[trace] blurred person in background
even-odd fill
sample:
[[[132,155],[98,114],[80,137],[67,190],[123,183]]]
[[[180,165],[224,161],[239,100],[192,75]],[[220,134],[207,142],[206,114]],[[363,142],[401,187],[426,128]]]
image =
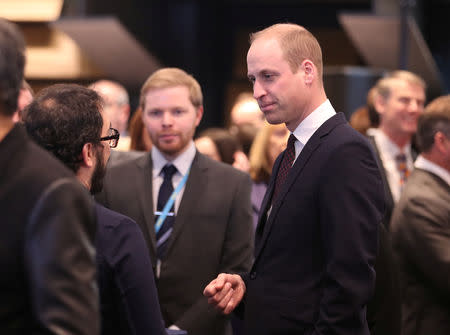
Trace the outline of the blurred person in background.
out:
[[[104,111],[108,114],[112,127],[118,130],[121,135],[121,139],[117,148],[117,150],[125,151],[129,150],[130,144],[130,139],[128,133],[128,122],[130,115],[129,97],[126,88],[118,82],[110,80],[100,80],[89,85],[89,88],[93,89],[98,92],[105,102]]]
[[[137,151],[142,151],[146,152],[150,151],[152,147],[152,143],[150,137],[147,132],[144,124],[142,120],[142,110],[139,106],[131,118],[129,127],[130,143],[130,150]]]
[[[406,184],[399,201],[394,210],[391,223],[394,250],[398,261],[400,275],[402,308],[402,335],[450,335],[450,146],[450,94],[435,99],[428,105],[418,121],[417,138],[421,152],[414,164],[414,169]]]
[[[250,152],[250,176],[253,182],[251,198],[252,202],[254,229],[256,226],[262,201],[268,185],[272,172],[273,164],[280,153],[286,149],[286,145],[289,135],[288,129],[282,124],[270,124],[265,122],[264,126],[260,129],[253,142]]]
[[[386,205],[385,224],[388,230],[393,207],[398,200],[404,185],[413,167],[413,163],[418,154],[412,148],[412,140],[417,128],[417,120],[424,110],[426,85],[422,78],[411,72],[400,70],[388,73],[385,77],[378,80],[375,87],[377,93],[374,100],[374,105],[379,117],[379,127],[367,129],[368,138],[377,153],[378,162],[381,168],[383,182],[385,189]]]
[[[239,142],[228,130],[220,128],[208,128],[201,132],[194,141],[198,151],[215,160],[223,162],[245,172],[249,172],[249,162],[247,156],[243,153]]]
[[[378,114],[375,109],[374,102],[376,94],[376,87],[372,87],[368,92],[366,100],[366,105],[359,107],[351,116],[349,122],[352,127],[363,135],[367,135],[367,130],[370,128],[377,128],[379,124],[379,118]]]
[[[199,83],[193,76],[178,68],[162,68],[151,74],[141,89],[140,102],[143,122],[153,144],[151,151],[139,158],[122,163],[108,169],[103,191],[96,196],[106,206],[132,218],[139,224],[147,240],[148,250],[154,265],[161,308],[166,326],[172,329],[183,329],[194,335],[220,335],[230,334],[231,328],[229,318],[210,308],[202,295],[202,287],[221,271],[241,272],[249,270],[253,248],[250,196],[251,182],[248,174],[211,159],[197,151],[193,139],[194,133],[203,116],[203,94]]]
[[[248,158],[249,156],[249,151],[255,136],[262,126],[263,126],[265,118],[251,92],[242,92],[237,97],[230,113],[229,126],[230,133],[237,138],[241,145],[243,151]]]

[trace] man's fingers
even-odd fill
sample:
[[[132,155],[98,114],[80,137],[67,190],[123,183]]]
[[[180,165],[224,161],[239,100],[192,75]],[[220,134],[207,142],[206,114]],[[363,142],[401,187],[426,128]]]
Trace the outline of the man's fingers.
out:
[[[234,289],[231,288],[231,284],[229,290],[227,290],[227,294],[224,296],[223,297],[217,305],[216,308],[217,308],[225,314],[229,314],[231,312],[226,313],[227,310],[230,310],[231,306],[230,308],[229,304],[232,299],[234,293]]]
[[[211,297],[215,295],[217,293],[216,284],[217,279],[214,279],[206,286],[203,292],[203,295],[206,297]],[[208,300],[209,302],[209,299]]]

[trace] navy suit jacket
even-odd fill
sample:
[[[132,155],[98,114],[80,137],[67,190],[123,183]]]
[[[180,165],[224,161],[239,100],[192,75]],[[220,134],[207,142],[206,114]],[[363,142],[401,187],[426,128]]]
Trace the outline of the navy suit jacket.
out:
[[[374,263],[377,252],[378,230],[384,209],[383,187],[373,150],[367,140],[348,125],[343,114],[339,113],[328,120],[315,132],[303,149],[290,171],[284,184],[267,217],[277,173],[284,153],[276,161],[269,187],[262,204],[262,211],[256,233],[255,261],[249,274],[243,277],[247,288],[244,303],[244,326],[247,334],[352,334],[365,335],[369,333],[366,318],[366,305],[373,293],[375,278]]]
[[[131,334],[135,335],[166,334],[161,313],[150,259],[145,241],[139,227],[134,221],[127,217],[97,204],[96,209],[98,224],[96,240],[98,272],[102,321],[102,335],[124,335]]]

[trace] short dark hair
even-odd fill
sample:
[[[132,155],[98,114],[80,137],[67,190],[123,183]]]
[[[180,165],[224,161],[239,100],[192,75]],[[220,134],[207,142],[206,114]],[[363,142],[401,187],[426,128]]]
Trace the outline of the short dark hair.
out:
[[[40,91],[32,102],[25,108],[24,123],[29,135],[41,146],[52,153],[74,172],[78,171],[82,160],[81,155],[83,147],[86,143],[99,144],[103,125],[103,119],[101,113],[103,101],[99,94],[93,90],[76,84],[57,84],[46,88]]]
[[[446,96],[441,96],[435,99],[427,105],[424,113],[419,117],[417,130],[416,134],[419,147],[423,152],[429,152],[432,148],[434,144],[435,135],[437,132],[441,132],[450,139],[450,95],[444,95]]]
[[[25,57],[24,53],[25,49],[25,44],[23,36],[15,24],[0,18],[0,114],[7,116],[12,116],[17,108],[17,103],[19,92],[21,88],[24,73]]]

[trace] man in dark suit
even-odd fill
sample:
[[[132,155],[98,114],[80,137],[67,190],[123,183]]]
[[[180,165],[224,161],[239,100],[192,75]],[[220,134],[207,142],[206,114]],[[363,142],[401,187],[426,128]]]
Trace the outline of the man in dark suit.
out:
[[[407,182],[399,202],[394,210],[391,223],[394,251],[398,259],[402,297],[402,335],[421,335],[430,334],[439,335],[450,334],[450,174],[450,94],[436,99],[427,106],[423,115],[419,118],[417,133],[418,144],[422,152],[415,162],[415,168]]]
[[[225,334],[231,331],[228,318],[210,308],[202,295],[203,287],[221,272],[235,272],[248,271],[251,262],[252,248],[252,216],[250,200],[251,181],[248,175],[227,165],[213,160],[197,152],[193,140],[194,133],[203,115],[202,92],[198,82],[184,71],[174,68],[166,68],[157,71],[150,76],[141,89],[140,106],[143,112],[143,121],[153,143],[152,151],[144,157],[111,167],[107,172],[104,190],[97,198],[108,207],[129,216],[137,221],[146,237],[152,261],[156,265],[157,285],[163,316],[167,326],[174,329],[179,328],[187,330],[189,334],[196,335]]]
[[[98,296],[95,281],[95,255],[93,244],[95,229],[95,220],[93,204],[87,192],[74,177],[72,173],[46,151],[41,149],[29,139],[21,124],[13,124],[13,115],[16,110],[19,91],[22,84],[25,59],[24,54],[25,47],[23,39],[16,26],[0,18],[0,222],[0,265],[2,272],[0,279],[0,334],[11,334],[97,335],[99,331],[99,319]]]
[[[379,116],[379,127],[368,129],[367,134],[375,150],[381,170],[384,185],[387,206],[384,223],[388,230],[392,211],[399,198],[405,182],[413,167],[413,163],[417,155],[412,147],[412,140],[417,128],[417,119],[422,114],[424,106],[426,84],[420,77],[411,72],[401,70],[391,72],[377,81],[375,88],[374,107]]]
[[[136,223],[129,218],[97,204],[96,209],[98,224],[96,237],[97,259],[102,322],[101,333],[107,335],[129,335],[165,334],[150,260],[142,233]],[[40,91],[34,100],[25,111],[24,122],[28,132],[37,143],[51,152],[75,173],[80,182],[93,194],[101,190],[107,162],[110,154],[110,148],[116,147],[119,137],[118,131],[110,127],[108,116],[102,109],[102,99],[95,91],[78,85],[52,85]]]
[[[254,94],[269,123],[285,123],[291,133],[286,150],[278,158],[274,166],[272,177],[262,204],[262,211],[256,232],[255,259],[250,272],[244,275],[221,274],[206,287],[204,293],[209,302],[227,314],[239,306],[238,312],[243,315],[246,334],[369,334],[366,318],[366,305],[373,293],[375,278],[374,263],[377,250],[377,237],[384,207],[382,182],[372,149],[366,139],[349,126],[342,114],[336,114],[325,94],[322,82],[322,57],[319,44],[312,34],[302,27],[294,24],[278,24],[251,35],[251,45],[247,55],[248,76],[253,85]]]

